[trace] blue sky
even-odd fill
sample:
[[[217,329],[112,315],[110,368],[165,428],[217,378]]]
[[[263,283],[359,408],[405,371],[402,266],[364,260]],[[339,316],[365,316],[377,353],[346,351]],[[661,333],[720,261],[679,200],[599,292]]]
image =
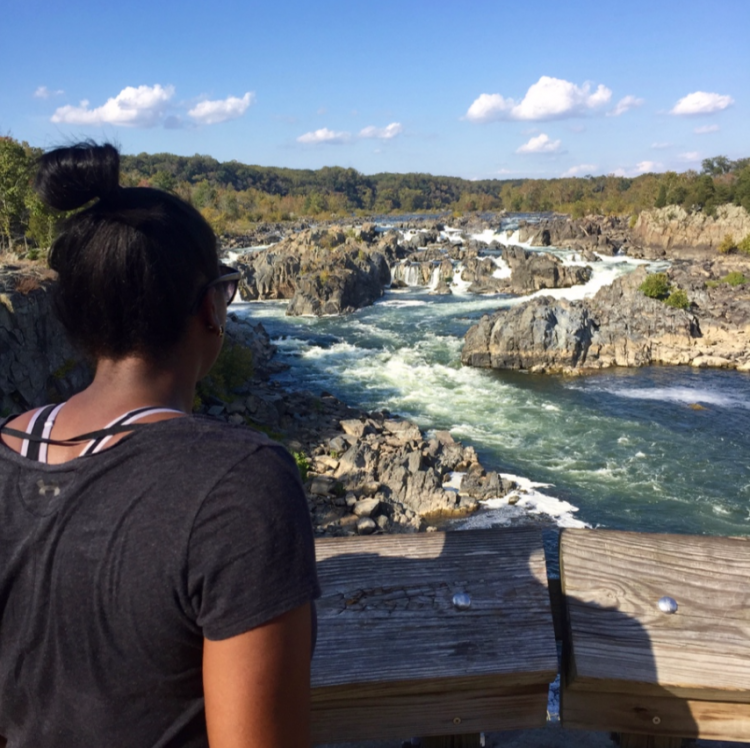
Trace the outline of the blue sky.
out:
[[[608,0],[480,1],[413,0],[278,2],[135,0],[115,4],[102,0],[4,0],[0,71],[0,132],[45,148],[83,137],[117,142],[125,153],[151,152],[198,153],[255,164],[304,168],[338,165],[368,173],[416,171],[473,178],[554,177],[571,174],[637,174],[646,171],[700,169],[700,159],[721,154],[734,158],[750,156],[750,0],[616,2]]]

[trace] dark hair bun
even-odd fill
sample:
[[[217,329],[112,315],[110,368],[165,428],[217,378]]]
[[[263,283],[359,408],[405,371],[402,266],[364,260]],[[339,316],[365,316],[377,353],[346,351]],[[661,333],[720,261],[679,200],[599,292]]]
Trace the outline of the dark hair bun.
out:
[[[109,144],[100,145],[84,142],[68,147],[55,149],[43,155],[39,160],[39,166],[35,182],[35,188],[44,202],[54,208],[61,210],[72,210],[83,206],[94,198],[105,198],[113,196],[119,188],[119,154],[116,148]]]

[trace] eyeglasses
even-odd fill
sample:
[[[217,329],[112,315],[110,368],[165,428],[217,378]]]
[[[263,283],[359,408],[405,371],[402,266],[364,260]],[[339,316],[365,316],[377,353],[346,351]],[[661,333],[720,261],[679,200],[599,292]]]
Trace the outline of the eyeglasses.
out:
[[[215,286],[223,286],[224,298],[227,306],[232,302],[236,294],[241,275],[237,270],[229,266],[221,264],[219,268],[220,272],[219,276],[205,285],[198,294],[197,299],[193,307],[193,314],[197,311],[203,298],[208,291]]]

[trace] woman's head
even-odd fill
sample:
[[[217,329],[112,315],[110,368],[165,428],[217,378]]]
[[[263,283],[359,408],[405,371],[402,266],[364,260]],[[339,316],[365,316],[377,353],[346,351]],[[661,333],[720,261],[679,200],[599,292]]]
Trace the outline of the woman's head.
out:
[[[49,263],[59,276],[55,298],[58,314],[73,340],[94,357],[118,359],[133,353],[159,359],[182,338],[202,287],[220,274],[214,232],[196,209],[174,195],[151,188],[119,188],[119,154],[113,146],[85,143],[51,151],[41,157],[35,186],[42,199],[53,208],[70,211],[97,200],[66,220],[51,249]]]

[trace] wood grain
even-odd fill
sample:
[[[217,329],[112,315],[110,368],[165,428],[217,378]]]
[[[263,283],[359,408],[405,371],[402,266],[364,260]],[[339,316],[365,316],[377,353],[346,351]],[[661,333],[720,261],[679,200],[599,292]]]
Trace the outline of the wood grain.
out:
[[[562,582],[572,634],[573,667],[570,684],[590,685],[595,682],[609,690],[624,690],[616,684],[610,689],[608,681],[630,682],[629,691],[655,685],[676,694],[750,703],[750,544],[743,540],[700,536],[655,535],[622,532],[565,530],[561,542]],[[658,611],[657,602],[664,594],[673,597],[680,607],[673,616]]]
[[[321,703],[313,699],[312,716],[313,743],[332,743],[357,740],[459,735],[467,733],[474,734],[481,732],[543,727],[546,717],[547,689],[510,691],[483,685],[475,691],[453,691],[448,687],[441,693],[424,694],[417,691],[405,694],[394,693],[381,696],[376,699],[358,698],[352,692],[339,701],[330,700]]]
[[[645,697],[629,694],[614,694],[580,691],[566,691],[563,695],[562,709],[563,726],[567,728],[594,730],[611,730],[616,732],[735,741],[746,741],[750,735],[750,705],[710,701],[686,700],[670,697]]]
[[[492,674],[507,685],[520,684],[553,680],[557,669],[552,623],[540,532],[533,530],[489,530],[347,539],[328,539],[317,542],[318,566],[323,594],[318,602],[319,634],[312,674],[313,687],[386,681],[426,680],[469,675]],[[462,611],[455,608],[451,600],[457,591],[471,595],[471,609]]]
[[[716,737],[727,739],[748,739],[750,729],[750,543],[740,539],[600,531],[565,530],[561,540],[561,578],[567,617],[567,633],[563,684],[562,721],[568,726],[658,735]],[[658,600],[667,594],[678,602],[678,612],[670,616],[657,608]]]
[[[545,724],[548,683],[556,676],[557,661],[540,531],[523,529],[318,540],[316,550],[323,597],[318,601],[319,633],[313,665],[313,732],[316,742],[470,733],[499,729],[519,729]],[[457,591],[471,595],[471,608],[457,611],[451,600]]]

